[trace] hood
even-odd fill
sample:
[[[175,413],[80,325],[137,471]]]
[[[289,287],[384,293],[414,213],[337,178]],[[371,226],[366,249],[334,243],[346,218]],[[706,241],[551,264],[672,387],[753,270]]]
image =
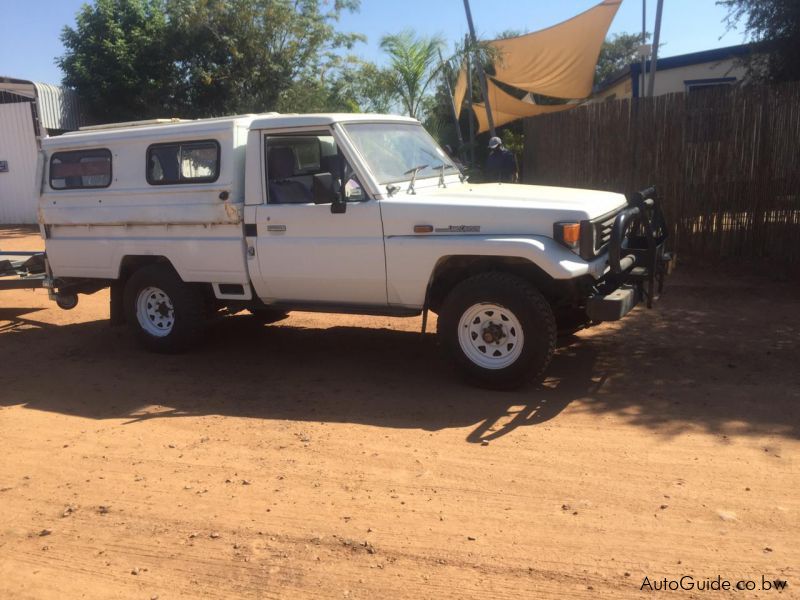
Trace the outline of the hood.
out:
[[[571,188],[497,183],[485,184],[453,183],[446,188],[430,187],[418,189],[416,195],[408,195],[402,190],[390,198],[381,200],[382,214],[386,235],[411,235],[415,225],[432,225],[438,233],[465,233],[507,235],[540,235],[551,237],[554,223],[561,221],[579,221],[599,217],[621,208],[626,204],[625,196],[619,193]]]

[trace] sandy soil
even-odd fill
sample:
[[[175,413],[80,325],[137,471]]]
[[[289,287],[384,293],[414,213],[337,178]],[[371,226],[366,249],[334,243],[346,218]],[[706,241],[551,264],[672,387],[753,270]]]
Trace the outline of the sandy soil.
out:
[[[800,597],[800,471],[797,466],[800,432],[800,288],[763,279],[733,279],[683,266],[655,310],[637,309],[628,319],[564,339],[545,382],[513,393],[492,393],[463,386],[440,357],[434,335],[419,335],[419,320],[297,314],[278,325],[258,327],[246,316],[229,317],[215,326],[206,345],[185,356],[157,356],[140,351],[126,331],[108,326],[108,294],[84,295],[75,311],[62,312],[40,291],[0,292],[0,598],[639,598],[643,581],[684,576],[737,580],[787,579],[790,585],[781,597]],[[0,250],[32,248],[41,242],[23,230],[0,230]],[[759,589],[750,593],[714,593],[711,597],[779,597]],[[695,590],[679,597],[710,597]]]

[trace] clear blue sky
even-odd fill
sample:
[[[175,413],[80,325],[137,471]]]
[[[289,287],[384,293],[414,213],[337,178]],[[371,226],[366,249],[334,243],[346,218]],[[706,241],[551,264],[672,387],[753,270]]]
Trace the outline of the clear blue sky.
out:
[[[53,83],[60,83],[61,73],[53,60],[64,51],[58,37],[64,25],[74,25],[74,17],[84,0],[3,0],[0,21],[0,75]],[[357,46],[356,53],[365,58],[379,62],[384,60],[377,44],[382,35],[410,28],[421,34],[442,34],[450,44],[463,37],[467,29],[462,0],[362,0],[361,11],[342,18],[341,29],[362,32],[368,36],[368,43]],[[667,0],[665,4],[662,26],[662,57],[741,43],[745,40],[741,31],[727,31],[723,22],[726,12],[711,0]],[[600,0],[470,0],[478,36],[488,39],[507,29],[531,31],[547,27],[571,17],[597,4]],[[624,0],[610,32],[637,32],[641,30],[642,0]],[[656,0],[648,0],[648,29],[653,30]]]

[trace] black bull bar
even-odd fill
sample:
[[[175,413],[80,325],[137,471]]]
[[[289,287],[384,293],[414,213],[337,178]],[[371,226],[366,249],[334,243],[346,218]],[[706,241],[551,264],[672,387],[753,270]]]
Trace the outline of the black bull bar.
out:
[[[654,297],[663,290],[664,277],[671,272],[675,258],[665,250],[668,230],[654,187],[649,188],[627,195],[627,207],[617,214],[613,224],[608,247],[608,262],[609,268],[598,294],[589,299],[587,310],[589,318],[594,321],[616,320],[621,318],[644,298],[648,308],[652,307]]]

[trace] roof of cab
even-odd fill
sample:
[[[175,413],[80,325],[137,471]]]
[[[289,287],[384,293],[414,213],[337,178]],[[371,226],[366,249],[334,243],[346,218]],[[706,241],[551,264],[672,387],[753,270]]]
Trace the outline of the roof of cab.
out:
[[[419,123],[416,119],[404,116],[367,113],[327,113],[305,114],[285,114],[276,113],[269,115],[259,116],[250,123],[251,129],[260,129],[313,126],[327,126],[339,122],[343,123],[354,122],[394,122]]]
[[[94,126],[54,137],[48,137],[43,140],[43,146],[52,147],[82,146],[120,139],[129,139],[153,137],[159,135],[208,134],[234,126],[247,127],[254,129],[270,129],[313,126],[328,126],[337,122],[390,122],[419,123],[410,117],[392,115],[357,113],[283,114],[279,113],[264,113],[192,120],[170,119],[159,119]]]
[[[42,147],[60,147],[83,146],[121,140],[145,139],[169,135],[181,136],[186,135],[212,135],[218,132],[227,130],[237,126],[246,127],[259,115],[239,115],[226,117],[191,120],[169,119],[162,119],[95,126],[85,129],[66,133],[62,135],[53,137],[47,137],[42,140]]]

